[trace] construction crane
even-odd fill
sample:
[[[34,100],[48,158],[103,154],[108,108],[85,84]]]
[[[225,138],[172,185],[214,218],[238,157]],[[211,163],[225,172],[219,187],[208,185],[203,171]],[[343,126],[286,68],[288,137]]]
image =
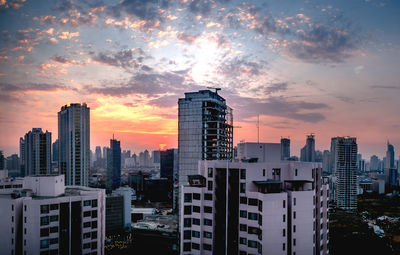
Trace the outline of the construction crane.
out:
[[[222,89],[221,88],[213,87],[206,87],[209,89],[214,89],[216,94],[218,94],[218,91]]]

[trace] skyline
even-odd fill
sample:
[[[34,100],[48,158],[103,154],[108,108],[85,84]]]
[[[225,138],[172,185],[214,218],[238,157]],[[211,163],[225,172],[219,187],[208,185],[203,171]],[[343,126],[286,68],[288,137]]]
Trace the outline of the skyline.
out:
[[[60,2],[0,1],[0,113],[0,124],[3,129],[0,139],[0,147],[7,154],[18,153],[18,139],[35,126],[53,132],[53,143],[57,137],[57,113],[64,104],[86,102],[91,109],[91,149],[98,145],[105,146],[114,133],[123,148],[137,152],[146,148],[157,149],[161,143],[167,148],[177,148],[177,102],[185,93],[213,87],[222,87],[221,95],[233,109],[234,126],[242,126],[234,130],[234,145],[242,140],[257,141],[257,115],[260,114],[260,142],[279,142],[281,136],[291,136],[291,154],[298,155],[309,133],[316,133],[316,149],[329,149],[331,136],[356,136],[359,150],[367,160],[374,153],[381,158],[385,155],[387,139],[395,146],[395,152],[400,146],[399,86],[400,47],[399,18],[400,3],[395,1],[317,1],[268,1],[267,5],[259,1],[245,3],[234,1],[108,1]]]

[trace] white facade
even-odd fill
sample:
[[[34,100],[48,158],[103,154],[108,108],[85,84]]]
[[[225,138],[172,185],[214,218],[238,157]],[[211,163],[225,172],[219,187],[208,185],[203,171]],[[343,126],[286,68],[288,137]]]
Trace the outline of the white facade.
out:
[[[218,161],[199,161],[198,176],[191,176],[192,180],[189,185],[182,186],[180,228],[180,233],[181,254],[305,254],[328,254],[328,217],[327,212],[329,186],[322,180],[321,171],[321,163],[288,161],[282,162],[265,162],[253,163]],[[229,168],[229,177],[225,176]]]
[[[128,187],[119,187],[119,188],[113,191],[112,193],[118,194],[123,196],[123,203],[124,211],[123,215],[124,219],[124,227],[126,228],[130,228],[131,226],[131,211],[132,205],[131,207],[132,199],[133,195],[134,197],[134,191],[132,188]]]
[[[262,143],[248,142],[243,143],[239,143],[237,146],[237,158],[240,160],[248,160],[252,158],[256,158],[259,160],[256,162],[279,162],[281,159],[281,143]]]
[[[63,174],[58,176],[32,176],[18,179],[15,185],[23,185],[8,190],[8,194],[2,193],[0,197],[0,212],[2,216],[0,223],[1,229],[6,229],[11,231],[1,232],[0,244],[5,244],[1,247],[7,247],[2,251],[6,254],[30,254],[40,254],[45,252],[49,254],[104,254],[105,222],[105,190],[76,186],[65,187]],[[15,235],[9,234],[14,231]]]

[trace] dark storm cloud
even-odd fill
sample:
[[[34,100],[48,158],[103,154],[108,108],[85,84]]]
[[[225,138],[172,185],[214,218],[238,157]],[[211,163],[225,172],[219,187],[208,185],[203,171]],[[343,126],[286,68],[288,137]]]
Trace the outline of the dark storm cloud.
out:
[[[92,58],[96,62],[108,65],[117,67],[121,67],[125,69],[129,69],[136,68],[140,67],[140,64],[146,56],[142,49],[139,48],[135,49],[122,50],[116,53],[101,52]],[[143,66],[142,69],[145,70],[150,70],[148,66]]]

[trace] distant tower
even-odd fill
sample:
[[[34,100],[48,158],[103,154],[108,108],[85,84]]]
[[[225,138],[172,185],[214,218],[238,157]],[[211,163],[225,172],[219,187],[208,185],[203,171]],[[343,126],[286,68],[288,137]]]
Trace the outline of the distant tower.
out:
[[[26,134],[24,139],[25,143],[24,148],[24,176],[33,175],[46,175],[51,174],[51,145],[52,147],[51,138],[51,132],[45,131],[47,132],[43,133],[41,128],[34,128]]]
[[[101,148],[100,146],[96,146],[95,151],[96,160],[101,160],[102,156]]]
[[[111,139],[110,142],[110,147],[107,151],[107,183],[106,187],[108,192],[109,192],[116,189],[120,187],[121,181],[121,151],[120,142],[115,139]]]
[[[25,139],[22,137],[20,137],[19,147],[20,151],[19,155],[20,159],[20,176],[24,176],[25,174]]]
[[[357,209],[357,179],[356,175],[357,171],[357,155],[358,147],[356,142],[356,138],[352,137],[336,137],[335,141],[332,139],[335,143],[336,153],[335,157],[336,179],[336,183],[335,198],[336,206],[342,209],[349,210],[353,210]]]
[[[290,139],[288,138],[281,138],[281,160],[288,160],[290,157]]]
[[[90,108],[84,103],[82,104],[73,104],[63,106],[58,114],[58,129],[59,151],[59,173],[64,174],[65,176],[65,184],[67,185],[88,186],[89,171],[90,163]]]
[[[389,140],[387,143],[386,161],[386,168],[395,168],[395,158],[394,147],[393,145],[389,143]]]
[[[309,134],[311,135],[307,135],[306,143],[304,147],[301,150],[301,156],[300,160],[306,162],[315,162],[315,143],[314,134]]]

